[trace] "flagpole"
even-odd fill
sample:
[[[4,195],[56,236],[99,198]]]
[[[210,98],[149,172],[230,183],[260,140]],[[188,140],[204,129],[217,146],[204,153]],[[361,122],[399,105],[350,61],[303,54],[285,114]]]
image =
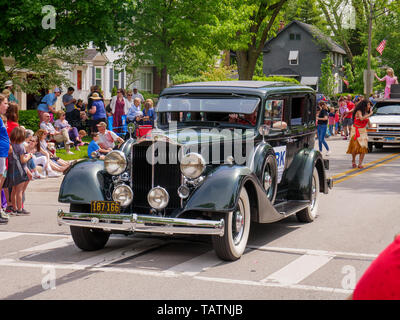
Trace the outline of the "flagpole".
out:
[[[366,84],[366,96],[368,99],[371,92],[371,80],[370,82],[371,76],[371,57],[372,37],[372,29],[373,9],[373,5],[371,2],[370,7],[370,9],[368,21],[369,22],[368,37],[368,60],[367,65]]]

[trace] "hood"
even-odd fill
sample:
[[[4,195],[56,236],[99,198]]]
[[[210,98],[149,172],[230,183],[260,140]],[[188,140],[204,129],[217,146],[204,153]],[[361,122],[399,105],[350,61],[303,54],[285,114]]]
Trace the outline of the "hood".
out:
[[[375,115],[370,117],[370,121],[371,123],[382,124],[396,124],[400,125],[400,115]]]

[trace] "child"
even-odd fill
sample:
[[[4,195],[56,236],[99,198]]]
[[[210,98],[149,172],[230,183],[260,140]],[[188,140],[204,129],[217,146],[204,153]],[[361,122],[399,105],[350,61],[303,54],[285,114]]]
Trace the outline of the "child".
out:
[[[337,108],[335,111],[335,129],[336,135],[339,131],[340,130],[342,129],[340,127],[339,129],[339,124],[340,120],[339,111]]]
[[[18,215],[29,215],[30,213],[23,208],[23,194],[25,191],[29,182],[27,163],[32,157],[31,153],[27,154],[23,143],[25,140],[25,130],[20,127],[15,127],[11,133],[10,140],[13,151],[9,154],[8,159],[9,165],[6,179],[3,187],[8,188],[12,187],[12,190],[10,198],[11,205],[9,205],[9,209]]]
[[[347,105],[346,98],[342,97],[340,97],[339,100],[339,107],[340,119],[340,123],[343,123],[343,119],[346,112],[347,113],[349,111],[347,107]],[[342,130],[342,135],[344,135],[343,132]],[[342,125],[341,126],[342,128]]]
[[[390,93],[391,85],[394,84],[398,84],[398,80],[396,76],[395,77],[394,72],[392,68],[388,68],[387,70],[387,74],[385,77],[381,78],[378,77],[376,73],[375,74],[375,78],[381,82],[386,81],[385,91],[384,95],[384,99],[389,99],[390,97]]]
[[[90,143],[87,150],[89,159],[93,159],[92,154],[94,152],[106,154],[112,150],[113,149],[108,149],[108,150],[100,148],[100,147],[97,143],[99,139],[99,134],[100,133],[96,132],[91,134],[93,139]],[[99,159],[102,160],[104,160],[105,156],[104,155],[100,155]]]
[[[336,134],[335,129],[334,131],[335,121],[335,111],[334,107],[330,107],[330,111],[328,115],[329,117],[329,132],[331,136]]]
[[[80,146],[84,146],[85,144],[82,139],[86,136],[87,136],[87,134],[85,130],[81,130],[78,132],[78,136],[77,140],[81,142],[77,145]]]

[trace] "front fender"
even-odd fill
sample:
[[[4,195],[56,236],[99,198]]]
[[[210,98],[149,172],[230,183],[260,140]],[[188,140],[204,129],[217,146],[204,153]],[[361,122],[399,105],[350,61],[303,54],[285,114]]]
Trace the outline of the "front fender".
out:
[[[316,167],[318,171],[320,183],[320,191],[326,193],[328,192],[325,169],[324,168],[324,162],[321,153],[316,150],[307,148],[299,151],[295,156],[289,167],[285,172],[282,178],[284,184],[288,186],[288,194],[287,196],[288,200],[310,200],[312,182],[312,178],[314,167]]]
[[[76,163],[68,172],[63,179],[60,189],[58,201],[64,203],[89,204],[94,200],[105,200],[102,190],[105,190],[104,167],[104,162],[100,160],[87,160]]]
[[[204,181],[193,193],[187,202],[182,213],[190,211],[223,212],[233,211],[237,205],[241,188],[245,187],[250,199],[250,204],[252,208],[252,220],[258,222],[273,222],[282,219],[282,215],[278,213],[270,202],[258,179],[251,169],[247,167],[235,165],[224,165],[212,170]]]

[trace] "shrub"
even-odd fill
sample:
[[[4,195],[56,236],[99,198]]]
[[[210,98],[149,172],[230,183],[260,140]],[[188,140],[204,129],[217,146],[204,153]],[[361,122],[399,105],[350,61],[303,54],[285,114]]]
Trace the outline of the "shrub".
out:
[[[39,128],[39,119],[38,115],[37,110],[20,110],[19,113],[19,122],[18,120],[19,125],[23,126],[27,129],[32,129],[35,133]]]
[[[300,84],[299,81],[293,78],[286,77],[280,76],[271,76],[269,77],[265,76],[259,77],[261,76],[254,76],[253,79],[255,81],[266,81],[283,82],[288,82],[296,84]]]

